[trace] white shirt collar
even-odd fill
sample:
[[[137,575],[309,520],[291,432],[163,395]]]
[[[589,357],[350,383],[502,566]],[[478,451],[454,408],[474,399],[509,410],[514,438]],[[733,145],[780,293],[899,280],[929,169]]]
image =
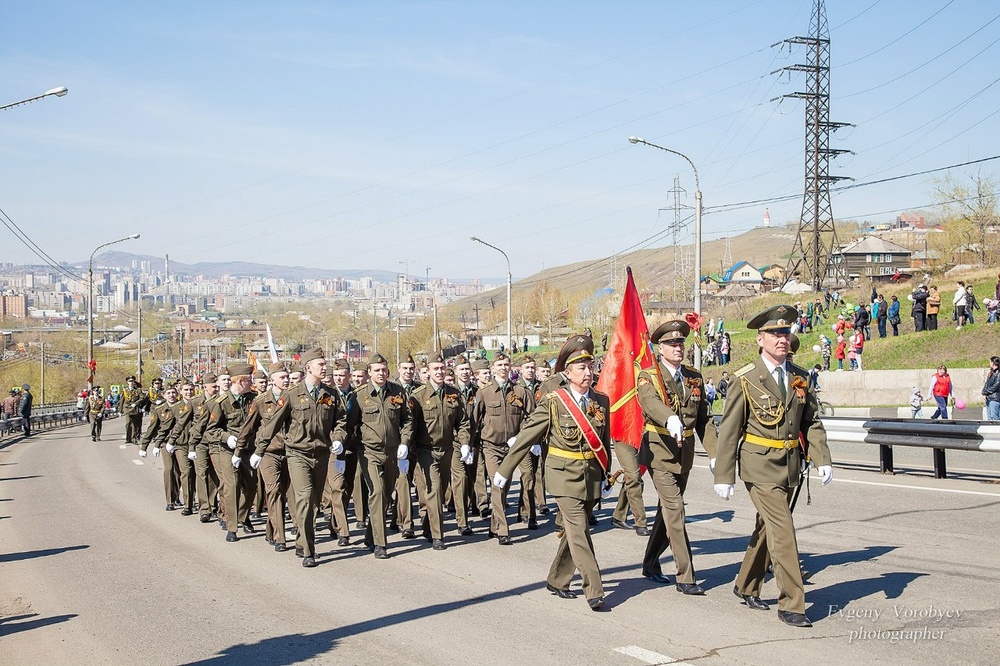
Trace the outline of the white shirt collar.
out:
[[[675,377],[678,372],[680,371],[680,367],[675,367],[670,363],[665,360],[661,359],[662,364],[670,371],[670,376],[671,378]]]
[[[772,364],[769,360],[762,355],[761,358],[763,362],[767,368],[770,374],[773,376],[774,372],[777,367],[781,367],[785,375],[787,376],[787,370],[786,365],[787,361],[780,364],[780,366]]]
[[[567,386],[576,403],[579,404],[581,398],[586,396],[588,394],[581,394],[575,391],[571,386]]]

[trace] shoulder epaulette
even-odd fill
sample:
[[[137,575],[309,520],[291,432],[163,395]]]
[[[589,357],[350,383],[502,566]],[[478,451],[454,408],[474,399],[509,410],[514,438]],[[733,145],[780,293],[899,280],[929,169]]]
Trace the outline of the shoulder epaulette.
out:
[[[737,370],[733,375],[737,377],[741,377],[747,374],[754,369],[754,363],[751,362]]]

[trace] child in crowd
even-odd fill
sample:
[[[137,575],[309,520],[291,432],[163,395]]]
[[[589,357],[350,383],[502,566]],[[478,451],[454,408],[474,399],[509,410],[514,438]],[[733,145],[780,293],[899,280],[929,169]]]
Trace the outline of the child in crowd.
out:
[[[835,357],[838,362],[838,370],[843,370],[843,362],[846,357],[846,350],[847,344],[842,335],[838,335],[837,340],[837,345],[835,353]]]
[[[911,413],[911,418],[923,418],[922,407],[923,398],[918,387],[913,387],[910,401]]]

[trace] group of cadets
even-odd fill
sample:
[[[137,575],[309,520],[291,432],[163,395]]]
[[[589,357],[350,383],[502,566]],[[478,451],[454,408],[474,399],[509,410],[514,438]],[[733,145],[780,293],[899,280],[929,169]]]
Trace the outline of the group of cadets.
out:
[[[517,469],[521,480],[516,520],[538,530],[538,515],[548,513],[547,494],[556,502],[557,553],[547,576],[547,590],[563,599],[574,599],[569,582],[579,570],[590,609],[605,609],[603,585],[590,534],[598,501],[612,493],[610,421],[612,408],[605,394],[595,391],[594,342],[589,335],[573,335],[564,344],[552,368],[547,360],[521,357],[517,381],[511,379],[512,359],[501,351],[490,361],[457,356],[450,368],[439,354],[430,355],[419,369],[411,356],[401,358],[392,381],[388,361],[376,352],[361,369],[342,359],[328,361],[319,347],[304,352],[295,368],[274,362],[264,374],[248,364],[233,364],[202,376],[200,391],[186,379],[159,392],[143,392],[130,376],[120,404],[127,421],[126,440],[139,444],[139,456],[163,456],[166,509],[190,516],[197,509],[202,523],[219,522],[229,543],[256,531],[252,518],[266,516],[265,539],[278,553],[287,550],[286,537],[295,536],[294,551],[306,568],[317,566],[316,533],[328,529],[339,547],[351,545],[350,504],[365,546],[379,559],[388,559],[389,533],[416,539],[415,515],[422,535],[436,551],[446,549],[446,513],[453,512],[458,534],[471,537],[470,517],[489,518],[488,534],[504,547],[512,543],[506,508],[509,482]],[[624,518],[630,507],[637,518],[636,533],[649,537],[641,573],[653,583],[670,584],[659,562],[668,545],[676,565],[676,590],[686,595],[700,596],[685,523],[684,500],[697,437],[709,454],[719,496],[730,498],[737,466],[759,515],[734,592],[750,609],[767,610],[759,595],[765,572],[772,564],[779,589],[779,618],[793,626],[808,626],[790,505],[806,458],[799,445],[806,444],[826,483],[832,476],[829,452],[802,370],[787,360],[791,318],[783,305],[760,313],[748,326],[757,329],[761,358],[736,372],[740,388],[727,404],[719,435],[708,414],[703,375],[682,362],[690,326],[683,320],[664,322],[651,336],[660,360],[637,376],[637,396],[646,421],[642,447],[614,442],[624,479],[613,525],[630,529]],[[640,481],[645,467],[660,500],[652,528],[646,528]],[[148,404],[151,417],[140,438],[142,410]]]

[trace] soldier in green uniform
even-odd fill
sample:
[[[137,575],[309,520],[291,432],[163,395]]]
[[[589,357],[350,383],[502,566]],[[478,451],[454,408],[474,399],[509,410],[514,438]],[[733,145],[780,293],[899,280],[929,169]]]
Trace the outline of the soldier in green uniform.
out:
[[[690,334],[690,326],[683,319],[662,323],[652,334],[651,341],[658,346],[660,361],[655,370],[643,370],[637,377],[638,401],[645,417],[644,445],[639,457],[641,462],[647,466],[659,499],[658,511],[647,544],[642,570],[644,576],[658,583],[669,584],[669,579],[661,573],[660,557],[669,543],[677,570],[676,589],[686,595],[703,595],[704,591],[697,583],[685,522],[684,495],[694,458],[695,434],[709,452],[715,450],[716,431],[710,420],[703,376],[695,369],[683,364],[686,337]],[[616,447],[617,454],[623,447]]]
[[[180,388],[180,399],[173,403],[171,409],[174,421],[173,425],[167,433],[165,446],[166,456],[171,458],[179,481],[180,495],[183,506],[181,514],[185,516],[192,515],[195,491],[195,479],[193,462],[190,458],[191,423],[193,416],[192,402],[194,395],[194,386],[190,381],[184,380]]]
[[[401,473],[397,465],[395,469],[390,466],[386,470],[389,475],[390,487],[395,489],[395,500],[389,508],[388,513],[391,528],[395,530],[401,529],[404,538],[415,538],[411,487],[413,489],[416,460],[416,451],[411,447],[408,454],[407,472]],[[416,378],[418,370],[411,353],[401,358],[398,364],[398,385],[402,387],[406,396],[410,396],[416,388],[422,385]]]
[[[325,485],[330,455],[340,455],[344,449],[343,442],[346,437],[346,415],[335,390],[322,382],[327,367],[323,349],[316,347],[303,352],[300,359],[303,369],[303,382],[286,390],[276,404],[274,415],[263,427],[257,443],[257,449],[266,448],[279,432],[284,432],[286,457],[293,499],[293,510],[298,531],[295,554],[303,558],[302,566],[309,568],[316,566],[315,537],[315,522]]]
[[[175,421],[172,409],[173,404],[177,402],[178,396],[176,388],[170,386],[162,394],[162,398],[158,399],[151,407],[150,418],[147,428],[140,441],[139,457],[145,458],[150,444],[153,444],[153,457],[160,457],[160,450],[165,443]],[[174,464],[173,456],[163,456],[163,479],[165,496],[167,501],[166,510],[171,511],[176,509],[179,502],[179,484],[174,478],[177,471]]]
[[[408,405],[412,421],[412,439],[417,461],[416,486],[426,510],[424,521],[425,538],[429,534],[434,550],[444,550],[444,485],[451,482],[451,465],[455,444],[466,450],[466,457],[471,451],[469,445],[471,429],[461,392],[457,388],[444,384],[445,362],[441,354],[434,354],[427,360],[429,382],[416,388],[411,395]]]
[[[370,515],[366,529],[365,543],[374,553],[376,559],[388,559],[386,536],[385,516],[386,500],[393,486],[387,470],[398,466],[399,473],[406,474],[409,470],[409,445],[411,438],[411,421],[406,393],[400,385],[389,381],[388,361],[377,351],[368,361],[369,382],[356,390],[358,408],[360,412],[360,438],[361,442],[359,463],[364,489],[367,495]]]
[[[211,402],[215,400],[219,390],[218,379],[216,373],[206,373],[202,378],[202,393],[195,397],[191,403],[193,413],[189,430],[189,459],[193,459],[195,472],[195,485],[199,506],[200,522],[209,523],[217,514],[214,508],[216,504],[219,484],[219,476],[214,467],[209,444],[203,441],[202,436],[207,425]]]
[[[537,518],[539,504],[544,506],[544,489],[538,486],[543,485],[542,474],[542,464],[539,456],[529,455],[522,461],[521,466],[522,479],[529,477],[526,482],[522,482],[519,492],[518,503],[519,508],[517,522],[528,521],[528,529],[538,529]],[[537,379],[536,372],[537,366],[534,358],[529,355],[523,355],[519,362],[519,380],[537,403],[541,382]]]
[[[487,475],[495,476],[508,453],[510,446],[526,418],[534,409],[534,398],[524,386],[510,381],[510,358],[502,352],[497,352],[492,365],[493,382],[479,388],[477,393],[474,420],[486,465]],[[490,536],[497,536],[499,545],[512,545],[505,510],[506,488],[497,488],[495,484],[492,493],[492,506]],[[522,468],[521,484],[529,483]],[[538,456],[541,447],[536,445],[531,453]]]
[[[242,458],[246,450],[252,451],[249,460],[250,467],[258,471],[264,482],[265,505],[267,510],[267,522],[265,530],[265,540],[277,552],[284,552],[286,548],[286,538],[284,526],[285,499],[289,488],[289,480],[284,443],[284,432],[278,431],[266,446],[261,441],[262,427],[274,417],[281,394],[290,386],[289,373],[281,362],[269,365],[270,388],[258,394],[251,405],[248,417],[244,423],[237,438],[237,446],[234,454]]]
[[[494,488],[504,488],[521,459],[534,447],[543,442],[548,447],[546,478],[549,493],[553,495],[563,521],[564,530],[547,578],[547,589],[562,598],[571,599],[577,596],[568,589],[574,574],[578,569],[583,579],[583,589],[591,610],[604,608],[604,590],[588,527],[588,519],[602,493],[611,454],[609,427],[610,405],[607,397],[591,389],[594,371],[593,339],[579,334],[570,338],[561,349],[555,369],[563,373],[569,385],[544,395],[521,429],[494,477]]]
[[[255,529],[249,518],[250,503],[255,492],[253,472],[242,456],[230,455],[236,448],[238,435],[249,414],[251,404],[256,395],[252,389],[252,366],[244,363],[230,365],[228,369],[229,391],[220,391],[219,396],[209,404],[208,422],[202,438],[216,447],[213,453],[213,462],[220,479],[220,503],[223,507],[223,515],[226,525],[226,542],[238,541],[237,530],[241,525],[246,533],[254,533]],[[220,375],[220,379],[228,375]]]
[[[358,467],[358,431],[360,415],[355,394],[350,382],[351,367],[345,359],[338,359],[333,362],[331,378],[347,420],[346,430],[347,436],[344,441],[344,451],[336,456],[331,456],[330,465],[324,497],[324,505],[330,508],[330,531],[337,536],[337,544],[342,547],[350,545],[347,511],[354,490]],[[356,506],[356,513],[360,513],[360,509]]]
[[[474,498],[475,446],[472,423],[474,411],[476,390],[473,380],[471,364],[463,354],[455,358],[454,368],[456,380],[455,387],[461,396],[461,400],[470,428],[470,440],[465,444],[454,447],[451,462],[451,476],[450,480],[458,530],[462,536],[470,536],[474,533],[468,525],[469,510],[475,510]]]
[[[490,517],[491,511],[490,490],[487,484],[488,480],[485,463],[485,458],[479,436],[479,428],[475,418],[475,396],[479,389],[492,382],[492,375],[489,361],[485,359],[477,359],[470,364],[473,374],[474,387],[472,400],[473,410],[471,416],[473,427],[472,447],[474,459],[469,471],[472,476],[472,488],[471,501],[474,505],[473,514],[486,518]]]
[[[145,393],[144,408],[147,413],[151,413],[154,405],[162,403],[164,390],[163,379],[157,376],[151,383],[150,389]],[[137,433],[135,437],[139,437]]]
[[[94,386],[88,397],[88,416],[91,426],[91,432],[92,442],[100,441],[102,432],[105,408],[105,401],[100,386]]]
[[[356,525],[361,531],[366,530],[369,518],[368,498],[362,479],[360,424],[354,433],[356,453],[358,457],[358,462],[355,474],[353,494],[351,498],[354,504]],[[357,402],[357,393],[359,389],[367,385],[370,380],[366,366],[350,370],[350,384],[352,391],[355,395],[355,402]]]
[[[125,425],[126,429],[125,438],[127,444],[137,443],[142,431],[142,415],[145,405],[146,395],[138,384],[137,379],[133,374],[126,378],[126,386],[122,391],[118,405],[118,412],[125,417],[126,421]]]
[[[787,624],[800,627],[812,626],[805,614],[805,597],[790,503],[795,487],[799,484],[803,455],[800,445],[800,434],[808,447],[808,455],[818,466],[824,485],[832,481],[833,471],[825,431],[816,411],[817,402],[808,385],[808,372],[787,361],[792,324],[798,315],[796,309],[785,304],[764,310],[748,322],[747,327],[758,331],[757,343],[761,350],[761,356],[737,371],[728,393],[718,438],[717,457],[710,451],[710,466],[714,467],[715,492],[727,500],[733,495],[737,466],[757,512],[756,522],[733,592],[752,609],[769,610],[759,597],[767,568],[767,555],[771,559],[778,588],[779,618]]]

